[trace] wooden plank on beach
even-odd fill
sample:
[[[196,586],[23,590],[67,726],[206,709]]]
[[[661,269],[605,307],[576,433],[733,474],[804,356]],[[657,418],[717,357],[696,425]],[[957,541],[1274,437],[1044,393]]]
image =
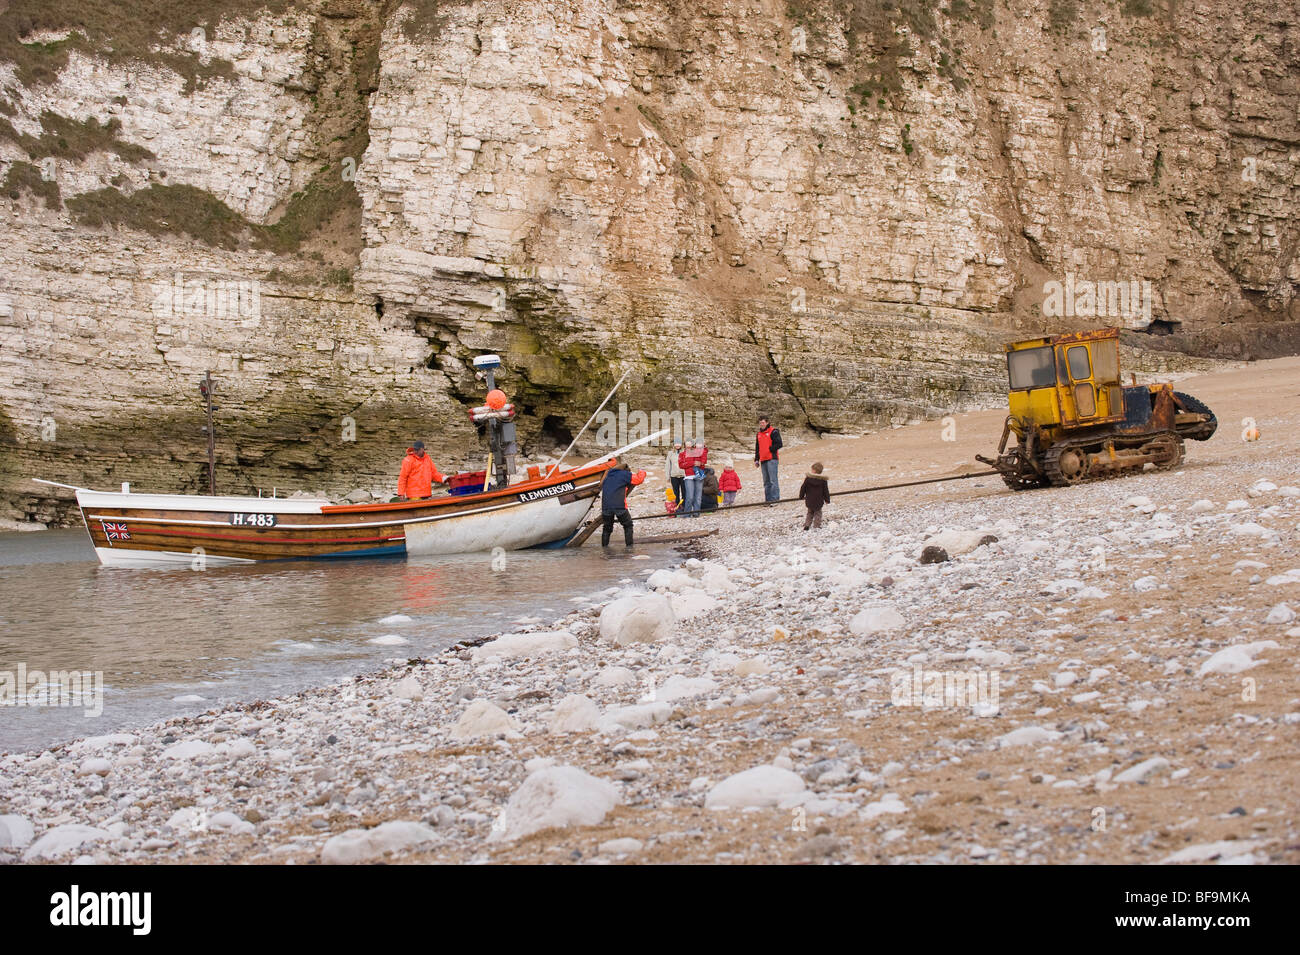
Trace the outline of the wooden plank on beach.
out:
[[[712,528],[646,537],[636,536],[633,541],[638,544],[667,543],[698,539],[718,533],[718,528]],[[579,547],[602,525],[599,520],[585,525],[566,543],[565,547]],[[615,530],[621,534],[621,529],[617,524]]]
[[[718,533],[718,528],[713,528],[670,534],[646,537],[634,537],[635,544],[667,543],[698,539],[713,535]]]
[[[594,520],[580,528],[576,534],[566,543],[565,547],[579,547],[588,539],[601,524],[601,520]]]

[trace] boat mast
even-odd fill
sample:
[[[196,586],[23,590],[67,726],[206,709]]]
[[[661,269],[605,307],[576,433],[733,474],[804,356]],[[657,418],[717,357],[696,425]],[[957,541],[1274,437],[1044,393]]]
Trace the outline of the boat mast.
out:
[[[515,459],[518,451],[515,425],[512,420],[505,421],[489,418],[486,422],[491,458],[484,490],[504,488],[509,485],[511,475],[515,469]],[[496,389],[495,370],[501,363],[499,356],[493,354],[476,357],[473,362],[478,376],[485,381],[489,392]]]

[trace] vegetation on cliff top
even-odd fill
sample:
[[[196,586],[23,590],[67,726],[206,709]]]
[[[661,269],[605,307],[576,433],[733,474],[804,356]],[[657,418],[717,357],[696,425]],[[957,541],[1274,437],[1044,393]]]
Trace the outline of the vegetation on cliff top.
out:
[[[180,234],[227,249],[249,243],[281,253],[296,251],[313,242],[337,255],[353,256],[359,246],[360,199],[352,178],[369,141],[368,95],[377,87],[380,31],[398,6],[409,6],[403,26],[416,33],[438,26],[438,0],[386,0],[378,5],[360,0],[331,0],[326,6],[307,0],[106,0],[14,0],[0,11],[0,59],[15,63],[19,83],[29,86],[55,81],[73,49],[120,66],[139,64],[170,69],[185,78],[187,93],[215,76],[236,80],[232,63],[206,53],[199,55],[222,21],[282,15],[296,10],[310,17],[305,95],[311,99],[314,142],[302,156],[317,169],[308,182],[273,211],[271,224],[253,223],[214,196],[195,187],[156,182],[144,190],[129,191],[108,187],[69,199],[68,208],[83,225],[133,227],[156,235]],[[21,135],[8,120],[0,118],[0,138],[16,142],[33,160],[52,157],[75,162],[97,149],[112,152],[129,163],[156,159],[152,151],[120,139],[119,119],[75,121],[48,111],[42,114],[40,136]],[[5,186],[11,196],[27,188],[57,206],[57,187],[21,168],[11,171]],[[3,114],[16,115],[7,98]]]
[[[187,90],[195,89],[214,76],[233,77],[232,63],[215,55],[200,57],[189,41],[201,29],[206,40],[214,37],[217,25],[224,20],[283,14],[296,8],[310,13],[312,4],[301,0],[10,0],[6,9],[0,9],[0,60],[16,64],[18,81],[25,86],[52,82],[66,65],[70,51],[77,50],[118,64],[130,61],[159,64],[186,78]],[[377,5],[366,0],[338,0],[328,12],[331,16],[378,17],[385,20],[403,6],[407,10],[401,27],[412,40],[434,36],[446,18],[442,11],[464,0],[383,0]]]
[[[130,4],[117,0],[12,0],[0,15],[0,59],[16,64],[18,82],[27,85],[52,82],[67,63],[70,51],[77,50],[117,64],[133,61],[163,65],[184,77],[190,90],[214,76],[233,76],[232,65],[219,57],[209,57],[205,63],[196,52],[184,52],[175,38],[192,36],[200,29],[209,40],[220,21],[240,17],[252,18],[260,13],[281,14],[294,5],[294,0],[131,0]],[[48,43],[34,38],[49,35]]]

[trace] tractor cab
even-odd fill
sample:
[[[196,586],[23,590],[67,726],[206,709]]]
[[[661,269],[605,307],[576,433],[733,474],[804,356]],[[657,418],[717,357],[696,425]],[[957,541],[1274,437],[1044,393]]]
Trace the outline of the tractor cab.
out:
[[[1008,344],[1006,348],[1009,382],[1009,405],[1012,417],[1042,429],[1087,427],[1121,421],[1125,418],[1123,389],[1119,378],[1118,330],[1114,328],[1054,337],[1032,339]]]

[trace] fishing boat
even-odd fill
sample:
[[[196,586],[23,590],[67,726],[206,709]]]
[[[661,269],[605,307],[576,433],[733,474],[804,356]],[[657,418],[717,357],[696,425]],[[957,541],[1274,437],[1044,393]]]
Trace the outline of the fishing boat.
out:
[[[275,560],[453,554],[505,549],[511,550],[562,543],[572,537],[598,496],[603,475],[616,463],[615,458],[571,469],[558,469],[501,489],[418,500],[363,504],[337,504],[318,499],[186,495],[110,492],[74,487],[78,506],[98,559],[105,565],[136,567],[194,564],[199,557],[207,567]]]
[[[564,469],[561,463],[596,415],[592,416],[551,468],[529,467],[525,480],[512,484],[515,452],[514,408],[496,387],[493,372],[501,364],[498,355],[483,355],[473,362],[489,389],[487,403],[469,410],[470,421],[487,429],[490,452],[485,470],[456,476],[446,496],[363,504],[335,503],[324,499],[133,493],[124,485],[121,492],[103,491],[38,479],[39,483],[72,489],[98,559],[104,564],[123,567],[216,566],[266,561],[454,554],[560,545],[572,539],[598,497],[605,473],[617,464],[619,454],[668,433],[662,430],[579,467]],[[600,405],[602,409],[626,376],[626,372]]]

